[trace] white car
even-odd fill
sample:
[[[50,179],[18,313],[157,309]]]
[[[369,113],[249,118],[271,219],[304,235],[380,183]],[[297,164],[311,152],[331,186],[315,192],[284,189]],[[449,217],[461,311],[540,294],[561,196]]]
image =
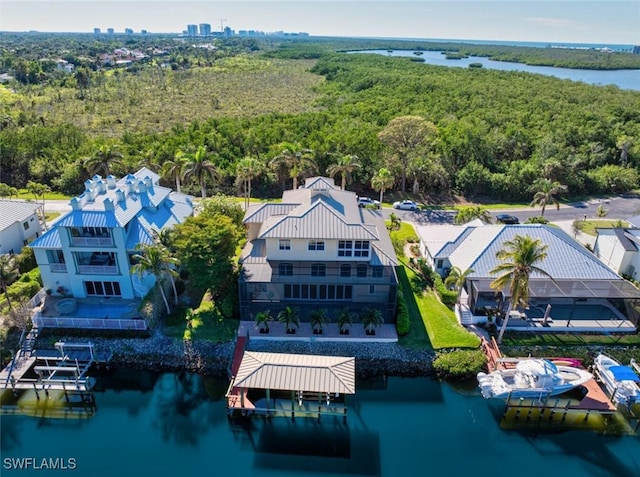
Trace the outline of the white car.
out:
[[[380,202],[376,200],[372,199],[368,197],[358,197],[358,206],[362,208],[367,207],[372,207],[379,208]]]
[[[393,209],[408,210],[414,211],[418,210],[418,206],[414,201],[408,200],[404,200],[402,201],[398,201],[393,203]]]

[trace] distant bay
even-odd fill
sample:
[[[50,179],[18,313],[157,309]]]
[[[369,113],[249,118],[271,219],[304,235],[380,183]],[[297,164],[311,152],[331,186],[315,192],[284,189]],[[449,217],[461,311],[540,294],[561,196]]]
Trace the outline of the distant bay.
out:
[[[424,60],[425,64],[440,66],[468,68],[471,63],[481,63],[483,68],[506,71],[519,71],[555,77],[599,86],[614,85],[622,89],[640,91],[640,70],[597,70],[575,69],[541,66],[530,66],[525,64],[491,60],[485,57],[470,56],[462,59],[448,59],[441,51],[421,51],[419,56],[415,55],[413,51],[407,50],[367,50],[365,51],[355,51],[350,53],[371,53],[389,56],[418,58]]]

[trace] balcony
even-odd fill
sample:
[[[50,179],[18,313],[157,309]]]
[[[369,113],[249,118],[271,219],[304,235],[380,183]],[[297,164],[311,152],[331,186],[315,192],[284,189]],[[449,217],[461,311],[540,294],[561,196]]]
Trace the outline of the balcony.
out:
[[[75,237],[71,236],[71,245],[78,247],[113,247],[114,243],[112,237],[107,236],[97,237]]]
[[[114,265],[78,265],[78,273],[81,274],[106,275],[118,275],[118,267]]]
[[[67,268],[65,263],[50,263],[50,271],[56,273],[65,273],[67,272]]]

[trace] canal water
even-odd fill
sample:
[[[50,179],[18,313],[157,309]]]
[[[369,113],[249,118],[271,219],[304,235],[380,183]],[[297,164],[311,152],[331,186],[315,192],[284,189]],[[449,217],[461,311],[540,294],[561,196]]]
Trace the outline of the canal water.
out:
[[[86,418],[48,418],[20,415],[2,415],[1,423],[2,476],[24,475],[69,475],[102,477],[153,476],[437,476],[618,476],[640,476],[640,436],[612,436],[593,431],[502,430],[498,411],[480,396],[473,383],[459,390],[427,378],[395,378],[359,381],[356,395],[350,399],[347,423],[332,417],[317,419],[256,418],[234,421],[227,419],[224,396],[228,383],[222,380],[207,380],[192,374],[161,374],[119,372],[99,377],[93,416]],[[63,469],[42,471],[43,458],[52,466],[57,462]],[[15,468],[27,458],[34,458],[27,471]]]
[[[633,90],[640,90],[640,70],[636,69],[628,70],[598,70],[576,69],[541,66],[531,66],[520,63],[507,62],[491,60],[485,57],[471,57],[459,59],[446,59],[446,55],[439,51],[423,51],[422,55],[416,56],[413,51],[405,50],[369,50],[350,53],[372,53],[389,56],[420,58],[426,64],[453,67],[467,67],[472,63],[481,63],[485,69],[492,69],[506,71],[520,71],[545,75],[595,85],[616,85],[622,89]]]

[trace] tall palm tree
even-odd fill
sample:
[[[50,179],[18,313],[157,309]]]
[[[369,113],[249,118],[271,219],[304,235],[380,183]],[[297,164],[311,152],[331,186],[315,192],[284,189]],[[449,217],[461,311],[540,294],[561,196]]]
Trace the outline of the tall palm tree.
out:
[[[444,281],[444,285],[447,287],[453,286],[457,293],[457,301],[459,304],[462,291],[465,285],[467,277],[475,271],[469,267],[463,272],[459,267],[453,266],[448,275]]]
[[[5,295],[10,311],[14,311],[12,305],[8,292],[8,286],[16,280],[19,275],[18,267],[16,261],[15,256],[8,254],[0,255],[0,289]]]
[[[243,183],[245,202],[245,210],[249,207],[249,203],[251,195],[252,181],[254,179],[261,175],[263,171],[263,165],[259,160],[253,157],[247,156],[239,161],[236,168],[236,174],[237,180]]]
[[[503,243],[503,248],[497,252],[496,257],[503,262],[492,269],[490,274],[500,274],[490,285],[493,290],[500,291],[509,286],[509,304],[498,338],[500,344],[508,322],[510,313],[517,307],[526,307],[529,299],[529,279],[531,274],[535,272],[553,280],[547,272],[537,265],[547,257],[548,246],[542,243],[539,239],[535,239],[527,235],[517,235],[512,239]]]
[[[177,193],[181,193],[181,181],[185,174],[185,170],[188,160],[183,151],[178,150],[175,154],[173,160],[165,161],[162,167],[162,176],[166,179],[171,180],[175,180],[176,188]]]
[[[208,160],[208,154],[206,146],[199,146],[195,153],[187,155],[187,162],[184,175],[185,179],[193,179],[200,185],[202,199],[206,198],[206,177],[208,176],[215,181],[219,178],[220,174],[215,164]]]
[[[85,168],[91,176],[99,172],[103,172],[106,176],[110,175],[112,165],[122,165],[123,154],[118,151],[116,146],[112,146],[107,144],[103,144],[99,148],[94,154],[94,155],[84,159],[83,164]]]
[[[47,230],[46,222],[45,209],[45,195],[52,191],[48,185],[39,183],[30,180],[27,184],[27,190],[34,195],[36,202],[40,196],[42,201],[41,218],[44,230]]]
[[[542,207],[541,216],[544,216],[546,206],[550,204],[555,206],[558,211],[560,207],[560,204],[555,195],[566,193],[568,190],[567,186],[561,184],[557,181],[552,181],[548,179],[540,179],[532,186],[531,190],[535,192],[533,199],[530,205],[532,207],[539,205]]]
[[[131,267],[130,272],[141,277],[148,274],[152,274],[156,279],[156,284],[160,292],[168,314],[171,311],[169,305],[162,283],[164,275],[168,274],[172,276],[177,276],[177,272],[172,267],[179,263],[177,259],[170,256],[167,250],[163,246],[156,244],[139,244],[137,248],[140,252],[132,257],[137,263]]]
[[[361,165],[357,156],[348,154],[339,156],[337,161],[328,167],[327,171],[332,179],[337,175],[341,175],[342,178],[341,185],[342,190],[345,190],[346,184],[352,182],[352,173],[356,170],[360,169]]]
[[[371,185],[374,190],[380,190],[380,196],[379,200],[380,204],[380,207],[382,207],[383,200],[383,196],[385,191],[393,186],[395,179],[392,174],[389,170],[385,168],[381,168],[376,175],[372,177],[371,181]]]
[[[304,171],[311,174],[316,173],[318,168],[312,156],[312,149],[304,148],[298,143],[283,142],[278,147],[281,152],[270,161],[270,167],[275,170],[282,168],[287,168],[289,177],[293,180],[293,189],[298,189],[298,179]]]

